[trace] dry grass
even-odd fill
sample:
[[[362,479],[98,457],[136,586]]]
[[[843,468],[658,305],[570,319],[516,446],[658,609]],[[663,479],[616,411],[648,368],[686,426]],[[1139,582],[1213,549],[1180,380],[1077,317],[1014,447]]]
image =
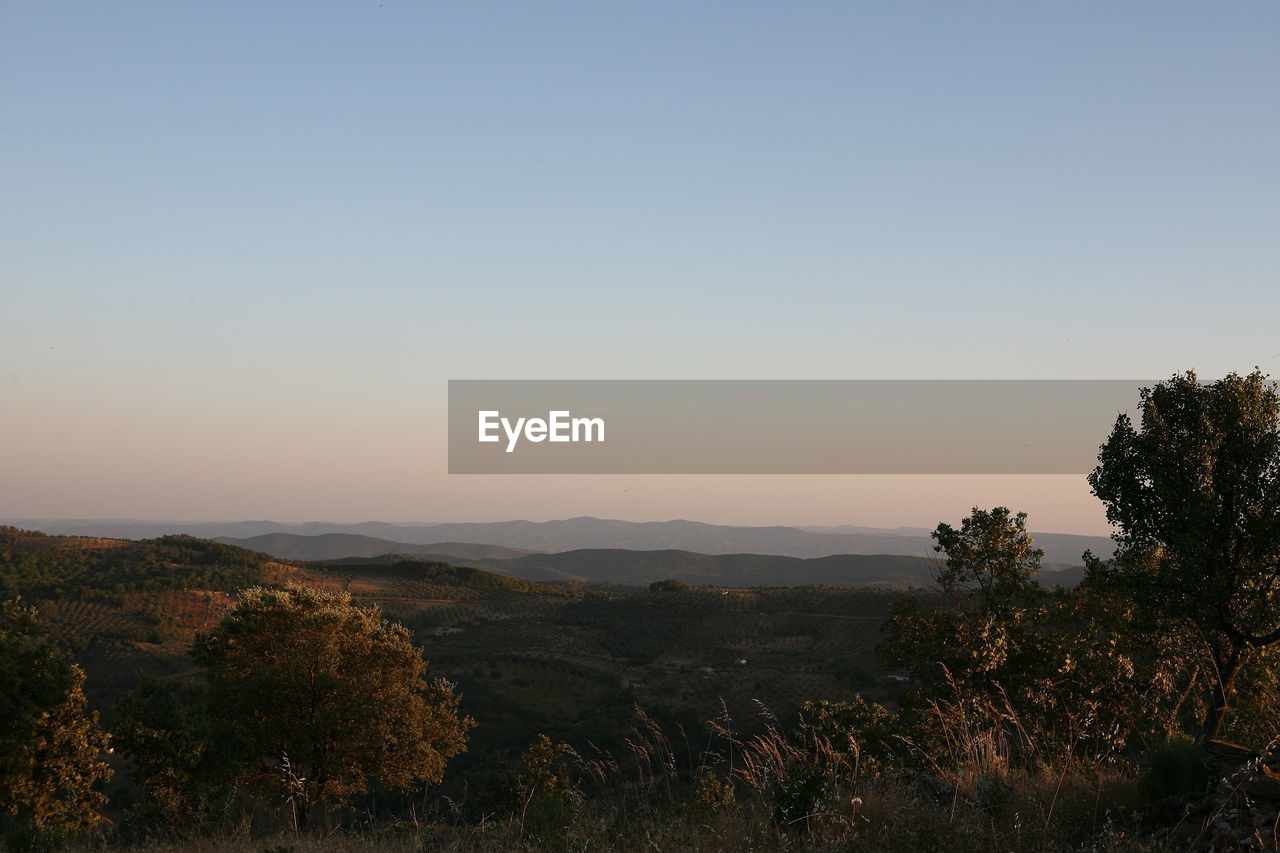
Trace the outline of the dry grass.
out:
[[[741,736],[726,711],[712,724],[710,737],[695,743],[681,730],[671,736],[641,711],[624,750],[614,755],[592,748],[560,748],[560,760],[571,769],[577,788],[560,825],[530,829],[519,814],[487,816],[471,824],[365,820],[359,831],[267,836],[243,830],[205,839],[141,843],[131,848],[148,853],[266,853],[365,851],[680,851],[684,853],[743,851],[1003,851],[1025,853],[1074,850],[1145,851],[1171,849],[1139,834],[1142,787],[1138,772],[1122,766],[1100,766],[1062,753],[1054,762],[1036,761],[1037,746],[1021,729],[1011,708],[955,701],[934,703],[929,724],[945,746],[928,761],[888,763],[864,760],[856,737],[837,742],[803,729],[786,731],[763,706],[753,734]],[[710,797],[698,797],[694,781],[711,774]],[[82,846],[83,850],[111,848],[104,840]]]
[[[1116,826],[1104,827],[1087,840],[1044,830],[1035,819],[1020,818],[1018,808],[1035,804],[1035,797],[1019,798],[1012,814],[997,819],[965,811],[954,814],[944,807],[923,803],[906,785],[892,784],[854,785],[846,789],[847,799],[830,813],[794,826],[777,826],[761,803],[750,803],[711,815],[693,816],[678,810],[627,816],[595,809],[584,810],[562,833],[538,838],[521,833],[518,820],[491,821],[482,825],[461,827],[401,825],[368,834],[232,837],[141,844],[131,848],[142,853],[291,853],[304,850],[337,853],[344,851],[456,851],[604,851],[667,850],[694,853],[725,853],[751,850],[810,851],[1013,851],[1020,853],[1071,850],[1114,851],[1154,851],[1164,849],[1156,843],[1133,838]],[[101,849],[101,845],[89,845],[82,850]]]

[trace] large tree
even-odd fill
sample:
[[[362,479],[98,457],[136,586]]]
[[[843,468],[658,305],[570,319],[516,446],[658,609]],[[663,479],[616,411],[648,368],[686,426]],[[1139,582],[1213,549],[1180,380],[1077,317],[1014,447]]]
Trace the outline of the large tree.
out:
[[[39,627],[36,610],[15,599],[0,606],[0,813],[7,813],[10,819],[47,831],[73,831],[92,827],[100,820],[97,810],[106,800],[96,787],[112,775],[103,758],[109,740],[98,724],[98,715],[87,710],[83,689],[84,675],[79,667],[66,661]]]
[[[395,788],[440,780],[447,758],[462,751],[472,721],[457,714],[458,699],[448,681],[425,679],[426,663],[404,627],[383,618],[377,610],[354,606],[349,596],[292,585],[284,589],[253,588],[243,591],[239,605],[213,631],[197,638],[193,656],[208,669],[210,707],[214,716],[232,725],[244,766],[243,780],[263,791],[283,793],[297,809],[299,823],[318,803],[341,804],[373,782]]]
[[[1116,556],[1109,562],[1089,558],[1093,578],[1130,598],[1151,617],[1179,625],[1198,638],[1207,658],[1210,690],[1202,733],[1206,740],[1218,737],[1231,704],[1238,675],[1256,651],[1280,640],[1280,400],[1274,383],[1257,370],[1246,376],[1231,374],[1216,382],[1202,383],[1192,371],[1140,391],[1141,425],[1136,429],[1128,415],[1120,414],[1088,480],[1094,492],[1105,504],[1109,521],[1118,528]]]

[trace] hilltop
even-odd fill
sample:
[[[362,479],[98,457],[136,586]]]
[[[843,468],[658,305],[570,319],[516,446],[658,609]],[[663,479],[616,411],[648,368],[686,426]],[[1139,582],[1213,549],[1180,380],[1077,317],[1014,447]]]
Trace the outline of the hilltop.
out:
[[[11,527],[0,527],[0,598],[22,594],[59,596],[66,592],[94,590],[122,593],[126,591],[197,588],[228,590],[263,582],[265,566],[273,559],[271,555],[181,534],[140,541],[78,536],[57,536]]]

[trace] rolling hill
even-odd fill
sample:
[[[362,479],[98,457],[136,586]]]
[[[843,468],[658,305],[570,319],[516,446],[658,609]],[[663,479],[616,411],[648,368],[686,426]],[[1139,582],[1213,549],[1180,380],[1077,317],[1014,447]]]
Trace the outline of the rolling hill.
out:
[[[290,533],[270,533],[244,539],[217,537],[216,541],[252,550],[265,552],[282,559],[309,561],[316,561],[355,557],[373,557],[388,554],[396,554],[433,557],[446,562],[451,559],[476,560],[498,560],[518,558],[534,552],[504,546],[458,542],[441,542],[421,544],[394,541],[357,534],[332,533],[308,536]]]
[[[771,586],[823,586],[900,588],[930,586],[934,575],[933,561],[924,558],[894,555],[841,555],[809,559],[772,555],[750,554],[711,555],[679,550],[638,551],[622,549],[583,549],[551,554],[533,554],[491,566],[525,578],[537,570],[562,573],[588,582],[640,586],[667,579],[679,580],[687,584],[740,587]]]
[[[529,555],[510,560],[483,562],[486,567],[519,577],[546,581],[570,576],[589,583],[641,586],[669,578],[693,585],[736,587],[785,587],[812,586],[898,589],[932,588],[938,567],[934,558],[879,554],[846,554],[806,559],[763,554],[703,554],[679,550],[636,551],[623,549],[582,549],[568,552]],[[1075,585],[1082,575],[1076,570],[1041,572],[1042,585]]]
[[[143,541],[53,536],[0,527],[0,576],[39,609],[43,625],[87,673],[86,690],[93,708],[109,715],[116,702],[143,677],[188,679],[200,671],[188,654],[195,636],[214,627],[237,602],[242,585],[295,583],[348,594],[361,606],[375,606],[410,629],[430,660],[431,672],[458,683],[465,711],[483,722],[473,735],[472,768],[489,749],[520,750],[539,731],[561,739],[621,744],[637,706],[683,725],[698,725],[727,709],[738,719],[750,719],[762,701],[777,714],[793,714],[807,698],[840,698],[855,689],[879,700],[890,700],[901,686],[887,677],[875,650],[881,626],[898,594],[884,587],[927,583],[930,561],[902,555],[847,555],[810,559],[751,554],[709,555],[677,550],[588,549],[454,563],[392,554],[317,562],[288,561],[222,543],[179,536]],[[582,578],[612,587],[608,590],[570,589],[530,581],[538,576],[552,579]],[[683,579],[690,589],[649,591],[624,588],[666,578]],[[827,584],[789,589],[763,585]],[[938,596],[917,592],[922,603]]]
[[[932,540],[921,528],[884,529],[853,527],[806,528],[782,526],[727,526],[682,520],[643,522],[583,517],[544,522],[514,521],[483,523],[403,524],[368,522],[357,524],[308,523],[294,524],[260,521],[218,523],[200,522],[160,522],[117,520],[52,520],[14,519],[11,523],[61,534],[139,538],[182,533],[240,544],[266,534],[289,534],[312,537],[327,534],[350,534],[393,542],[381,552],[424,553],[424,548],[442,543],[478,543],[534,552],[559,552],[585,549],[678,550],[711,555],[744,553],[810,558],[847,554],[875,554],[933,557]],[[1105,537],[1052,533],[1033,533],[1049,566],[1081,565],[1081,555],[1087,548],[1102,557],[1110,556],[1114,544]],[[462,554],[463,559],[479,559],[469,554]]]
[[[642,587],[661,580],[677,580],[691,586],[748,587],[806,587],[813,586],[899,590],[932,588],[937,569],[935,559],[900,555],[837,555],[809,559],[757,554],[710,555],[678,550],[635,551],[626,549],[582,549],[566,552],[526,555],[512,559],[496,560],[453,561],[459,565],[481,567],[503,575],[542,583]],[[1082,569],[1044,570],[1039,579],[1044,586],[1073,586],[1082,578]],[[375,557],[352,557],[327,561],[324,565],[342,565],[363,563],[392,564],[409,559],[404,555],[392,553]]]

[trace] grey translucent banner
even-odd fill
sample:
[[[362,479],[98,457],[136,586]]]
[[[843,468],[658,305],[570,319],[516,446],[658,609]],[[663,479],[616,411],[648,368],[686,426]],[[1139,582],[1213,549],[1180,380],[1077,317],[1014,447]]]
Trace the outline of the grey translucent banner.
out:
[[[1119,412],[1135,413],[1141,388],[1155,383],[1144,380],[453,380],[449,381],[449,472],[459,474],[1081,474],[1094,468],[1098,451]]]

